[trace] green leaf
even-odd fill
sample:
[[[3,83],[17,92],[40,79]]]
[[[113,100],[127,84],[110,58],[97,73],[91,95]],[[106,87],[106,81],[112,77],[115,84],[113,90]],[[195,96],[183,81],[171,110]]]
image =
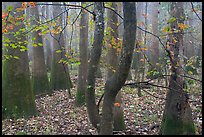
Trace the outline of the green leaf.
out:
[[[57,53],[63,52],[60,50],[56,50],[56,54]]]
[[[195,80],[190,79],[189,81],[188,79],[188,84],[191,85],[195,84]]]
[[[43,44],[42,43],[38,43],[38,46],[43,46]]]
[[[168,20],[166,21],[169,23],[175,22],[177,20],[175,19],[177,18],[173,17]]]
[[[13,58],[18,59],[20,58],[17,56],[13,56]]]
[[[14,49],[18,47],[14,44],[10,44],[10,46]]]
[[[7,9],[8,12],[10,12],[14,9],[13,8],[12,6],[8,6]]]
[[[10,39],[9,38],[6,38],[3,40],[5,43],[9,43],[10,41]]]
[[[37,39],[34,37],[33,36],[32,41],[35,41]]]

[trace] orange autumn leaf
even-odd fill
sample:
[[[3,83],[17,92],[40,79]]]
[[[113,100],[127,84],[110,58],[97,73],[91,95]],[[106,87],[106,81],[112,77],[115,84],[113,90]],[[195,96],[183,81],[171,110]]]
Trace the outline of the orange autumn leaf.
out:
[[[5,33],[9,31],[7,29],[3,29],[2,32],[3,33]]]
[[[24,8],[16,8],[16,11],[19,12],[24,10]]]
[[[115,107],[120,107],[121,105],[121,104],[117,102],[115,103],[114,104]]]
[[[144,62],[144,59],[140,59],[140,62]]]
[[[5,13],[2,14],[2,19],[8,16],[8,13],[7,12]]]
[[[36,3],[34,2],[29,2],[27,3],[33,7],[36,7]]]
[[[22,7],[25,8],[27,7],[26,4],[27,6],[26,2],[22,2]]]

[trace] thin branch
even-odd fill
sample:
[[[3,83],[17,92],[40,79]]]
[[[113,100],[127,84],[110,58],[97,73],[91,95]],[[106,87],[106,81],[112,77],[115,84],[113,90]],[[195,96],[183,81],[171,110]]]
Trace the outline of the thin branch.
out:
[[[123,19],[123,17],[113,9],[109,7],[104,6],[104,8],[108,9],[112,11],[116,14],[122,19]]]
[[[186,75],[180,75],[179,73],[180,76],[185,77],[191,79],[192,79],[201,83],[202,83],[202,80],[197,79]]]
[[[162,99],[166,100],[166,98],[159,97],[154,95],[150,93],[146,90],[142,89],[143,91],[152,96],[156,98]]]
[[[194,12],[199,19],[201,22],[202,20],[197,13],[194,8],[194,6],[192,2],[190,2],[192,7],[193,12]]]
[[[81,8],[85,10],[91,14],[95,16],[95,13],[94,12],[87,9],[87,7],[94,5],[94,4],[87,5],[86,7],[80,6],[80,5],[66,4],[47,4],[41,3],[43,4],[40,3],[35,5],[47,5],[60,6],[66,6],[70,7],[68,6],[72,7],[76,7]]]

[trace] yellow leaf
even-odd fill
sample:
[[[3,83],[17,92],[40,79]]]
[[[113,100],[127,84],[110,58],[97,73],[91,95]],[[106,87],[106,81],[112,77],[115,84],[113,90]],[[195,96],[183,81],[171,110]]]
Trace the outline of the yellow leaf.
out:
[[[191,75],[194,73],[192,71],[188,71],[188,74]]]

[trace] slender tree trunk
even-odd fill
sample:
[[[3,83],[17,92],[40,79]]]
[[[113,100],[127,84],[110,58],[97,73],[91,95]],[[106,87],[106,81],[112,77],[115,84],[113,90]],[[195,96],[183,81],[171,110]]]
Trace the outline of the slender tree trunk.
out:
[[[26,49],[25,51],[19,50],[23,47],[27,48],[26,41],[26,36],[22,34],[23,33],[19,30],[21,29],[25,29],[25,27],[24,23],[20,20],[15,22],[20,24],[17,26],[15,23],[13,30],[8,31],[8,34],[4,34],[5,38],[9,38],[10,42],[6,43],[6,42],[3,44],[8,44],[7,48],[7,52],[5,52],[5,54],[19,57],[19,59],[12,58],[5,61],[3,65],[3,69],[2,86],[2,114],[4,118],[7,117],[11,118],[12,117],[19,118],[24,116],[26,118],[34,115],[37,113],[36,109],[35,100],[33,92],[31,88],[31,83],[29,70],[28,57],[28,53]],[[12,6],[13,10],[9,13],[8,21],[11,20],[13,14],[16,9],[17,8],[21,8],[22,6],[21,2],[5,2],[5,7]],[[23,16],[24,12],[25,11],[19,11],[21,12],[16,12],[16,16],[21,17]],[[21,32],[16,36],[15,37],[12,33],[18,34],[15,32]],[[12,44],[18,48],[12,48]]]
[[[152,70],[156,69],[158,72],[158,66],[155,64],[159,62],[159,40],[157,39],[153,36],[153,39],[151,49],[152,51],[150,60],[152,64],[151,66],[150,64],[150,70]],[[152,5],[152,33],[156,35],[158,35],[158,8],[159,2],[153,2]]]
[[[78,81],[76,97],[76,105],[79,106],[83,105],[85,102],[85,96],[86,84],[87,76],[88,58],[88,17],[89,19],[88,13],[84,10],[83,10],[81,15],[80,26],[81,26],[80,31],[80,42],[79,46],[80,54],[80,60],[81,64],[79,66],[78,77]],[[86,2],[82,2],[81,5],[87,4],[86,3]]]
[[[95,99],[95,84],[96,74],[98,67],[101,54],[102,50],[104,33],[104,10],[103,3],[101,2],[95,2],[94,6],[95,18],[95,24],[94,39],[93,48],[92,46],[91,52],[89,64],[88,68],[87,85],[86,98],[86,102],[89,119],[93,126],[99,131],[99,124],[100,120],[98,107],[97,107]]]
[[[195,134],[195,129],[194,124],[192,118],[192,111],[188,102],[188,97],[187,93],[183,90],[183,85],[184,81],[182,77],[178,75],[183,73],[181,67],[179,56],[180,51],[179,50],[181,47],[183,43],[183,31],[182,29],[178,27],[178,23],[182,23],[184,22],[182,16],[184,16],[183,6],[183,2],[172,2],[171,5],[171,17],[175,17],[176,21],[171,23],[171,28],[173,28],[180,31],[180,33],[176,33],[173,35],[169,36],[170,42],[171,43],[173,43],[170,47],[172,53],[171,55],[172,59],[171,64],[171,73],[169,85],[170,90],[167,93],[165,107],[163,115],[163,117],[161,125],[160,134],[165,135],[165,134],[176,135],[191,135]]]
[[[118,25],[118,20],[117,16],[113,11],[109,10],[107,12],[108,21],[107,22],[107,27],[109,31],[110,29],[109,35],[110,33],[110,38],[108,41],[109,46],[106,47],[108,47],[108,51],[107,56],[109,66],[107,72],[107,79],[111,79],[110,78],[114,73],[116,69],[117,65],[118,56],[116,51],[118,47],[119,49],[121,45],[119,45],[118,38],[118,28],[117,23]],[[114,130],[120,131],[125,129],[125,125],[124,121],[123,110],[122,106],[118,107],[119,106],[114,106],[113,112],[114,124]],[[119,91],[116,97],[115,102],[116,103],[122,104],[121,93],[121,91]],[[111,8],[117,11],[117,3],[113,2],[111,6]]]
[[[122,52],[119,65],[116,71],[112,77],[106,81],[105,87],[105,91],[103,104],[102,113],[102,117],[100,125],[100,134],[105,135],[109,135],[113,134],[113,108],[115,100],[115,98],[119,91],[122,87],[127,79],[131,63],[134,48],[135,44],[136,30],[136,11],[135,2],[125,2],[123,3],[124,23],[124,35],[123,39]]]

